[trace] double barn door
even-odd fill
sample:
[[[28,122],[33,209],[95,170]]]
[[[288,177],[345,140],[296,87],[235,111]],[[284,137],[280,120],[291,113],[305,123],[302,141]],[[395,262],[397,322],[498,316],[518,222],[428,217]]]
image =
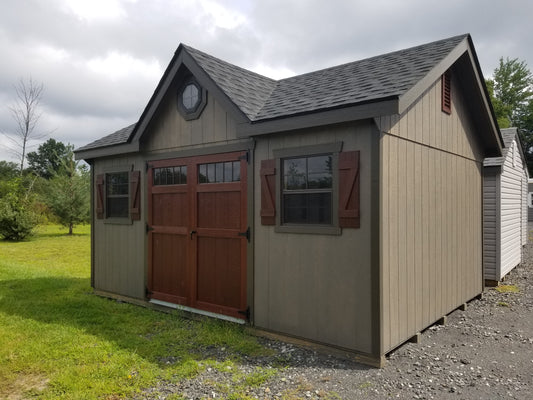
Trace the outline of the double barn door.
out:
[[[149,245],[148,276],[149,295],[153,299],[238,318],[244,319],[246,306],[246,252],[248,240],[247,206],[247,171],[246,152],[237,152],[150,162],[148,172],[148,241]]]

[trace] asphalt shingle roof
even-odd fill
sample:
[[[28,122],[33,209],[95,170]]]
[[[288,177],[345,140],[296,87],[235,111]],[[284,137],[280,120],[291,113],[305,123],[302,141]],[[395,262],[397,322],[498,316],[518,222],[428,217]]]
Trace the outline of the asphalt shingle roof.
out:
[[[128,126],[106,136],[97,140],[75,150],[78,152],[82,151],[115,145],[122,144],[127,142],[136,125],[137,124],[133,124]]]
[[[326,110],[345,107],[397,97],[405,93],[424,77],[460,43],[469,35],[461,35],[450,38],[366,59],[276,81],[234,65],[185,45],[181,45],[213,81],[248,118],[252,122],[257,122]],[[78,151],[113,145],[127,142],[136,124],[134,124],[78,149]]]

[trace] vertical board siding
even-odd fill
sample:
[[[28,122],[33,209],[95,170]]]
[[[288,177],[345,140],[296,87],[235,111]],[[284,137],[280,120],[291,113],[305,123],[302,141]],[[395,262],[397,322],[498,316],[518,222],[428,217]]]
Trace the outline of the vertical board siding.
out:
[[[497,265],[499,264],[498,251],[499,236],[497,232],[499,228],[499,198],[498,194],[499,178],[499,171],[494,171],[491,173],[486,172],[484,177],[483,196],[484,209],[483,222],[483,249],[484,279],[494,279],[497,273]]]
[[[144,146],[145,150],[149,152],[157,152],[177,150],[182,150],[188,147],[202,147],[229,143],[237,139],[235,122],[214,98],[209,97],[206,106],[198,120],[185,121],[177,111],[176,96],[172,95],[177,90],[170,90],[166,97],[162,102],[158,111],[148,129],[151,131],[147,141]]]
[[[114,293],[135,298],[144,298],[145,292],[145,228],[144,224],[146,205],[144,199],[146,198],[145,189],[145,175],[141,174],[140,188],[141,192],[141,220],[126,224],[107,224],[105,219],[97,219],[93,220],[94,238],[94,283],[95,289]],[[96,175],[112,171],[144,170],[144,164],[139,157],[120,157],[112,159],[99,159],[95,161],[94,170]]]
[[[253,237],[256,244],[254,255],[254,325],[269,330],[371,354],[373,341],[379,338],[372,336],[372,294],[370,202],[371,144],[372,125],[366,122],[338,126],[295,131],[287,135],[275,135],[258,138],[255,150],[255,181],[260,182],[260,160],[273,159],[273,150],[339,142],[343,143],[343,151],[360,150],[360,179],[361,187],[360,204],[361,227],[357,229],[343,229],[341,235],[308,234],[276,232],[275,227],[254,223]],[[259,206],[261,198],[260,184],[254,187],[255,204]],[[255,206],[255,221],[260,221],[260,207]],[[277,170],[276,179],[281,179]]]
[[[382,276],[382,350],[385,354],[482,291],[482,152],[464,108],[459,87],[451,86],[454,93],[451,116],[440,111],[440,79],[408,110],[397,120],[387,117],[376,120],[381,132],[381,214],[380,247],[383,253],[381,260]]]

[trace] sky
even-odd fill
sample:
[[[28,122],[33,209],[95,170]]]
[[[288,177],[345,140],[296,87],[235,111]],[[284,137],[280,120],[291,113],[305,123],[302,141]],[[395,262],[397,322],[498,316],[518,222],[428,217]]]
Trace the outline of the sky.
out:
[[[532,0],[401,0],[54,0],[0,0],[0,160],[18,161],[9,149],[8,135],[15,132],[15,121],[10,110],[15,104],[15,86],[22,80],[33,80],[44,88],[39,106],[40,116],[35,132],[42,139],[30,141],[30,151],[35,151],[40,143],[50,138],[79,147],[137,121],[149,100],[179,44],[183,43],[239,66],[275,79],[279,79],[370,57],[470,32],[485,78],[490,77],[502,57],[524,61],[533,71],[533,51],[531,28],[533,5]]]

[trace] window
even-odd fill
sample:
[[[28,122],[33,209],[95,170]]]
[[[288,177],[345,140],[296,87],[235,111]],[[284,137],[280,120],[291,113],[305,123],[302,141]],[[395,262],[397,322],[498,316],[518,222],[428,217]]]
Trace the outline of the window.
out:
[[[179,112],[185,120],[192,120],[198,118],[207,104],[207,92],[197,81],[192,78],[186,80],[178,91],[177,103]]]
[[[325,144],[273,150],[273,159],[261,160],[260,176],[261,180],[261,201],[260,216],[262,225],[273,225],[276,232],[326,234],[341,234],[341,228],[360,228],[359,201],[359,151],[349,151],[341,152],[342,142]]]
[[[95,184],[95,215],[96,219],[105,219],[107,223],[115,223],[122,224],[141,219],[141,192],[140,188],[141,174],[139,170],[135,171],[131,171],[109,172],[96,175]]]
[[[282,224],[323,224],[332,225],[332,155],[319,155],[315,156],[282,159],[283,180],[282,185]]]
[[[172,167],[153,168],[153,185],[157,186],[160,185],[181,185],[187,183],[187,166],[176,166]]]
[[[217,183],[240,182],[240,161],[231,161],[229,162],[210,163],[204,164],[199,164],[198,169],[198,183],[202,184],[205,183]]]
[[[128,172],[120,172],[116,173],[110,173],[106,174],[106,218],[127,218],[129,215],[129,185]]]

